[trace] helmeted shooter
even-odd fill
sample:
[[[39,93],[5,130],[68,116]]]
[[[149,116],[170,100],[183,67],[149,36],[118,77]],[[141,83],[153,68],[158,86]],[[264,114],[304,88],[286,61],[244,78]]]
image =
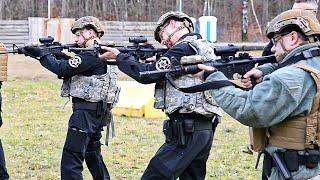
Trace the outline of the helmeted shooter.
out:
[[[319,22],[316,17],[312,12],[304,10],[289,10],[280,14],[273,19],[269,24],[266,31],[267,36],[270,40],[276,34],[280,34],[288,28],[292,29],[293,28],[305,35],[309,43],[315,42],[319,42],[320,32],[320,26]]]
[[[161,42],[161,40],[160,35],[163,29],[163,26],[164,28],[167,21],[168,23],[168,20],[173,19],[183,21],[183,25],[177,29],[187,28],[190,31],[188,32],[193,32],[194,28],[193,23],[190,17],[186,14],[182,12],[178,11],[169,11],[161,16],[157,22],[157,25],[154,32],[154,37],[156,41]]]
[[[75,34],[77,30],[87,28],[85,27],[90,27],[94,29],[97,33],[98,37],[101,38],[104,34],[105,31],[104,28],[103,24],[100,22],[98,18],[91,16],[84,16],[86,17],[82,17],[75,21],[71,29],[72,33]]]

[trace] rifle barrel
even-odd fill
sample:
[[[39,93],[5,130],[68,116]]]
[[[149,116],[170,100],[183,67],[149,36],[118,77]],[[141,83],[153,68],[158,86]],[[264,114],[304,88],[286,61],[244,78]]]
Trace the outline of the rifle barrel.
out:
[[[1,51],[0,54],[7,54],[11,53],[14,54],[19,52],[16,50],[7,50],[5,51]]]

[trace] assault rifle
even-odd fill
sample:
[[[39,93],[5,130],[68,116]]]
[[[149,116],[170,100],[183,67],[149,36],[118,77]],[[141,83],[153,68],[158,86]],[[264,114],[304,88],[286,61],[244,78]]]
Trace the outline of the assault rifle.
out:
[[[128,53],[142,60],[144,60],[147,58],[154,56],[160,56],[168,50],[165,48],[155,49],[152,45],[148,44],[144,44],[147,43],[147,38],[146,38],[142,36],[133,37],[129,37],[129,42],[133,44],[130,46],[123,46],[115,45],[114,43],[100,44],[96,41],[94,42],[94,46],[92,47],[86,48],[82,48],[78,47],[76,43],[68,44],[64,45],[58,42],[54,42],[54,38],[50,36],[42,38],[39,38],[40,45],[26,45],[29,46],[37,46],[44,49],[47,49],[54,54],[54,52],[60,52],[65,49],[69,52],[78,53],[86,51],[88,51],[92,52],[96,54],[106,52],[100,46],[104,46],[116,48],[121,52]],[[13,46],[12,50],[10,50],[0,51],[0,55],[2,54],[6,54],[10,53],[15,54],[25,54],[26,56],[30,56],[24,51],[24,47],[18,47],[17,45],[13,44]]]
[[[223,72],[228,79],[234,79],[233,77],[235,73],[243,75],[250,70],[255,67],[257,63],[261,64],[270,63],[276,63],[276,59],[274,55],[254,58],[247,53],[239,53],[238,56],[235,56],[239,49],[233,45],[229,45],[225,47],[214,48],[214,52],[216,56],[221,56],[221,59],[214,59],[205,61],[204,57],[198,55],[190,56],[186,56],[182,57],[179,63],[175,57],[172,57],[171,60],[165,59],[158,63],[157,66],[158,70],[141,72],[139,76],[144,77],[155,75],[163,75],[169,73],[174,76],[186,74],[193,74],[200,71],[196,64],[202,64],[214,67],[219,71]],[[166,69],[158,69],[161,68],[158,64],[162,64],[162,68],[164,65],[168,68]]]
[[[56,52],[60,52],[64,49],[68,49],[67,50],[70,51],[69,49],[72,48],[77,47],[77,44],[75,43],[62,45],[62,44],[58,42],[54,42],[54,38],[50,36],[42,38],[39,38],[40,45],[30,44],[26,46],[37,46],[41,49],[47,49],[54,54]],[[24,47],[19,47],[15,44],[13,44],[12,50],[9,50],[1,51],[0,54],[6,54],[10,53],[15,54],[23,54],[27,56],[30,56],[37,59],[37,57],[34,57],[25,52]]]
[[[133,43],[132,44],[131,46],[123,46],[115,45],[114,43],[100,44],[96,42],[95,42],[93,47],[87,48],[79,48],[75,47],[69,48],[69,51],[76,53],[82,52],[85,51],[90,51],[95,53],[99,53],[101,54],[105,52],[101,47],[101,46],[105,46],[115,48],[119,50],[119,51],[123,53],[127,53],[134,56],[140,60],[144,61],[148,58],[154,56],[160,57],[163,54],[169,49],[165,48],[161,48],[157,49],[152,46],[151,44],[147,44],[147,38],[142,36],[139,36],[135,37],[129,37],[129,43]]]
[[[219,59],[205,60],[204,57],[197,55],[190,56],[186,56],[181,58],[180,63],[174,56],[170,59],[163,57],[157,61],[156,66],[157,70],[150,71],[140,72],[140,77],[142,78],[157,75],[161,75],[165,76],[174,87],[175,87],[171,79],[172,76],[178,76],[186,74],[193,74],[199,72],[200,70],[197,66],[197,64],[202,64],[214,67],[219,71],[223,72],[226,77],[231,80],[238,78],[233,78],[235,74],[243,75],[250,70],[256,66],[256,64],[276,63],[276,59],[274,55],[254,58],[247,53],[238,53],[238,57],[236,54],[239,50],[239,48],[233,45],[228,45],[228,46],[216,48],[214,50],[215,55],[222,57]],[[190,91],[183,88],[176,87],[176,88],[185,92]],[[218,85],[215,87],[222,87],[226,85]],[[195,92],[201,91],[200,89]],[[213,88],[212,86],[209,88]]]

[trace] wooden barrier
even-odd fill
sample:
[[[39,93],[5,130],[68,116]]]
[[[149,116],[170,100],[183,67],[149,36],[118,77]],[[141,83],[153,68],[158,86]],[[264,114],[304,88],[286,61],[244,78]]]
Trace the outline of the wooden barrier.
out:
[[[28,26],[28,21],[26,20],[1,20],[0,23],[0,42],[4,43],[4,46],[5,44],[7,48],[11,48],[12,46],[12,44],[18,44],[16,45],[21,46],[23,45],[29,41],[29,36],[28,31],[29,33]]]

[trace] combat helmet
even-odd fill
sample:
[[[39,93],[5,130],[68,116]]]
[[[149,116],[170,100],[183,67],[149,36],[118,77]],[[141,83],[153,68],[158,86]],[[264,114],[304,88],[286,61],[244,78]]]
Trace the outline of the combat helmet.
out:
[[[287,27],[296,27],[306,36],[310,43],[311,42],[318,41],[320,34],[320,26],[319,22],[316,17],[312,12],[305,10],[295,9],[293,10],[289,10],[282,13],[275,17],[269,24],[266,30],[266,34],[269,39],[273,37],[275,33],[280,33]]]
[[[101,23],[98,18],[91,16],[84,16],[86,17],[82,17],[75,21],[71,29],[71,30],[74,35],[76,31],[80,29],[82,29],[86,27],[91,27],[97,32],[98,36],[98,37],[102,37],[104,34],[104,27]]]
[[[191,19],[188,15],[182,12],[178,11],[169,11],[161,16],[157,22],[157,24],[154,33],[154,37],[156,41],[161,42],[161,39],[159,33],[161,31],[161,27],[167,22],[167,20],[174,18],[179,20],[183,20],[184,24],[185,27],[189,29],[190,32],[193,32],[194,27]]]

